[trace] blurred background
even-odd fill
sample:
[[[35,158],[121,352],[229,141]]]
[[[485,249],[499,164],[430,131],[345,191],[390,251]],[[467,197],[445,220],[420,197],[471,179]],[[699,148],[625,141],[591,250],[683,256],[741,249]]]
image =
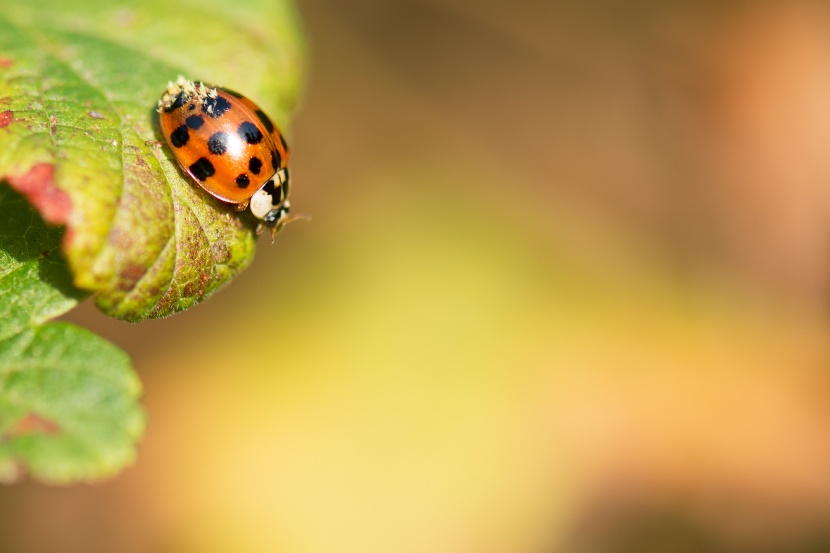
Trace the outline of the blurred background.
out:
[[[253,266],[209,302],[172,318],[133,325],[108,320],[87,303],[68,317],[128,350],[143,381],[150,424],[136,464],[109,482],[64,488],[28,483],[0,489],[0,551],[12,553],[223,553],[460,553],[817,552],[830,550],[830,157],[830,4],[823,2],[495,0],[301,0],[311,50],[310,83],[291,130],[293,206],[314,220],[289,226],[273,245],[262,239]]]

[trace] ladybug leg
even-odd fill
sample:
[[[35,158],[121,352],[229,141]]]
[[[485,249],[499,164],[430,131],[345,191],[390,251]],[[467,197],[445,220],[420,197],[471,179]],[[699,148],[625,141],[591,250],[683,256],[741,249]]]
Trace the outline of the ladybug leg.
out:
[[[271,243],[273,244],[275,240],[275,236],[280,229],[281,228],[277,226],[273,226],[275,227],[270,227],[270,235]],[[263,223],[259,223],[256,228],[255,232],[257,236],[261,235],[265,231],[265,226]]]
[[[146,140],[145,143],[146,146],[151,146],[156,149],[160,148],[161,146],[161,142],[157,140]]]
[[[248,207],[249,203],[249,199],[243,202],[236,204],[236,211],[243,211]]]

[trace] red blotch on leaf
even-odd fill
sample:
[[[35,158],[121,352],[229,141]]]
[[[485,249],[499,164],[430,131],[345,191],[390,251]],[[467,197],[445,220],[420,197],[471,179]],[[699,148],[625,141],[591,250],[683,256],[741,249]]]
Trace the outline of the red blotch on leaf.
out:
[[[11,59],[6,57],[0,57],[0,68],[2,68],[6,69],[11,67],[14,63],[15,62]]]
[[[11,110],[7,110],[0,113],[0,128],[7,127],[13,120],[13,113]]]
[[[15,437],[24,435],[41,434],[56,434],[60,432],[60,428],[58,424],[35,413],[30,413],[15,423],[7,432],[8,436]]]
[[[15,176],[11,175],[6,177],[11,186],[27,198],[30,203],[40,212],[41,216],[47,223],[59,225],[66,225],[69,221],[72,206],[69,196],[62,190],[56,187],[54,183],[54,165],[45,163],[35,164],[26,174]]]
[[[139,282],[146,272],[146,268],[136,264],[131,264],[119,271],[119,275],[124,283],[118,288],[126,291],[130,290]]]

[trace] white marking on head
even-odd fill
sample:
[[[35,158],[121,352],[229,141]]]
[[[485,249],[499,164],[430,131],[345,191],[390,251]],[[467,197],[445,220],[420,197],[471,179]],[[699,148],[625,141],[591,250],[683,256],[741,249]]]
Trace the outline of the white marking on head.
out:
[[[276,205],[272,204],[272,196],[263,189],[259,189],[252,197],[250,203],[250,208],[253,215],[261,220],[271,211],[277,207]]]

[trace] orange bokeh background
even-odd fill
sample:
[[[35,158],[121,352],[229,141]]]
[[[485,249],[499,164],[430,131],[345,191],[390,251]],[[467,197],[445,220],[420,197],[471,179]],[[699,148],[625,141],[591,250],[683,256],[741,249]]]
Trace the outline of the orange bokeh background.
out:
[[[262,240],[253,266],[213,299],[173,318],[131,325],[106,319],[86,303],[68,317],[128,350],[144,383],[149,426],[135,465],[105,484],[53,487],[30,482],[0,489],[0,551],[82,553],[264,552],[323,553],[808,552],[830,550],[830,373],[830,6],[822,2],[589,2],[430,0],[330,2],[300,1],[311,46],[310,77],[304,101],[291,130],[293,207],[314,219],[289,226],[273,246]]]

